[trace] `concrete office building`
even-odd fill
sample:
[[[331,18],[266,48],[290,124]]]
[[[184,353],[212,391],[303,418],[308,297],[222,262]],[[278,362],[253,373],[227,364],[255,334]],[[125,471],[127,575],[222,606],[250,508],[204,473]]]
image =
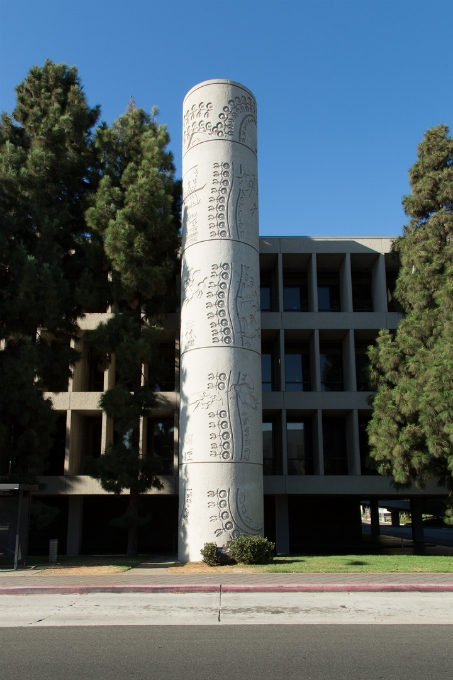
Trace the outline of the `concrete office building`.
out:
[[[281,554],[314,546],[353,546],[361,542],[360,504],[370,504],[374,529],[378,531],[378,501],[405,498],[412,503],[414,539],[422,541],[421,508],[423,499],[448,494],[433,482],[423,493],[414,488],[397,493],[390,478],[380,476],[366,465],[368,450],[366,428],[370,413],[366,350],[382,328],[396,329],[400,319],[391,299],[399,264],[391,254],[391,238],[258,238],[256,151],[256,105],[252,93],[232,81],[209,81],[193,88],[185,99],[184,194],[181,308],[166,317],[161,354],[167,374],[157,386],[157,406],[140,424],[141,451],[159,461],[163,491],[152,490],[142,498],[144,510],[152,514],[152,523],[139,529],[139,552],[176,552],[178,540],[180,558],[197,560],[201,544],[209,539],[221,545],[236,533],[263,534],[276,541]],[[123,552],[126,537],[109,523],[124,509],[128,498],[105,493],[97,482],[85,474],[85,456],[99,456],[113,438],[113,426],[98,405],[101,394],[115,382],[115,359],[108,365],[80,339],[75,344],[82,355],[66,392],[50,395],[59,414],[57,435],[39,496],[61,510],[53,525],[45,530],[31,532],[30,552],[46,551],[49,537],[60,539],[60,549],[69,554]],[[105,314],[89,314],[79,323],[82,331],[109,317]],[[210,132],[222,121],[224,135]],[[261,291],[259,313],[257,287],[259,279]],[[222,195],[230,202],[224,211]]]

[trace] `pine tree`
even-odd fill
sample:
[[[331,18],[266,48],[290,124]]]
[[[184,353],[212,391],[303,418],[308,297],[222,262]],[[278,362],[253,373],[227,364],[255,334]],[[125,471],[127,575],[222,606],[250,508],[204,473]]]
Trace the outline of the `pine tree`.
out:
[[[71,367],[78,355],[68,344],[78,331],[77,320],[82,314],[82,301],[95,286],[93,276],[96,266],[101,267],[102,245],[87,233],[84,215],[98,176],[92,142],[92,129],[99,117],[99,108],[88,106],[76,69],[47,60],[43,67],[33,67],[23,82],[17,88],[17,105],[11,116],[2,114],[0,129],[0,336],[2,343],[0,354],[0,473],[16,479],[32,478],[42,469],[43,461],[49,449],[55,416],[50,401],[43,396],[43,390],[65,390]]]
[[[404,235],[395,241],[394,250],[399,255],[401,263],[395,294],[405,314],[396,332],[381,331],[376,346],[370,350],[372,379],[377,389],[373,404],[374,412],[368,429],[372,457],[377,461],[379,473],[393,475],[396,483],[408,486],[413,481],[422,488],[429,478],[436,478],[453,492],[453,423],[451,415],[453,407],[453,142],[447,126],[441,125],[427,131],[418,149],[418,158],[409,173],[412,193],[404,198],[403,205],[410,220],[404,231]]]
[[[158,348],[162,338],[161,316],[175,303],[173,292],[179,244],[179,206],[180,184],[175,182],[172,155],[166,149],[169,139],[166,127],[159,124],[131,100],[127,112],[110,127],[105,125],[97,130],[95,145],[102,163],[103,173],[94,204],[87,212],[87,223],[102,236],[111,274],[111,297],[114,313],[111,319],[85,334],[85,340],[106,354],[115,356],[117,383],[101,397],[101,406],[114,425],[114,440],[100,458],[91,462],[91,475],[98,479],[105,490],[117,493],[129,488],[129,503],[127,512],[115,522],[128,530],[127,556],[137,555],[137,526],[146,523],[150,518],[139,513],[139,495],[153,487],[161,488],[154,461],[145,455],[140,446],[140,418],[145,417],[154,403],[153,386],[159,366]],[[142,365],[148,365],[148,375],[142,373]]]

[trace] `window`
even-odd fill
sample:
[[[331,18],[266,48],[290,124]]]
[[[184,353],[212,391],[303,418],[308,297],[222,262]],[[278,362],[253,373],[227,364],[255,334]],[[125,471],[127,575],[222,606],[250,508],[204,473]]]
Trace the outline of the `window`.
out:
[[[263,473],[266,475],[270,475],[275,474],[275,464],[274,455],[275,451],[274,440],[274,425],[272,421],[264,421],[262,424],[263,450]]]
[[[88,474],[88,467],[86,463],[86,457],[99,458],[101,454],[102,440],[102,417],[84,417],[82,421],[82,441],[83,441],[81,457],[81,474]]]
[[[370,273],[367,272],[363,273],[352,272],[352,285],[353,307],[353,312],[362,312],[373,311],[371,277]]]
[[[310,355],[308,347],[301,349],[287,347],[285,354],[285,389],[292,392],[311,391],[310,361]]]
[[[283,295],[284,311],[289,312],[294,311],[298,312],[303,311],[308,311],[308,292],[305,272],[300,274],[296,275],[289,274],[284,275],[283,288]]]
[[[260,307],[261,311],[266,312],[271,312],[271,289],[270,285],[265,284],[260,286]]]
[[[359,444],[361,467],[361,475],[378,475],[377,465],[370,457],[370,448],[368,439],[367,428],[371,418],[370,416],[359,416],[358,423],[359,421]]]
[[[287,422],[287,453],[288,475],[314,475],[311,419],[302,419],[300,420]]]
[[[104,374],[108,367],[108,358],[106,354],[99,351],[90,346],[88,349],[89,375],[88,380],[88,392],[102,392],[104,389]]]
[[[345,419],[341,417],[323,417],[322,425],[323,433],[324,469],[324,475],[348,475],[347,447],[346,436]]]
[[[55,430],[53,436],[53,442],[44,469],[44,474],[49,475],[63,475],[64,473],[65,454],[66,442],[66,413],[57,416]]]
[[[339,277],[337,272],[327,274],[327,273],[318,272],[317,290],[318,292],[318,312],[337,312],[341,311]]]
[[[174,344],[169,344],[167,345],[161,345],[159,349],[159,359],[156,365],[154,391],[157,392],[171,392],[175,391],[175,349]]]
[[[321,387],[322,391],[344,391],[343,369],[342,348],[339,346],[330,345],[328,346],[321,346],[320,351],[320,361]]]
[[[369,371],[370,361],[367,355],[367,346],[356,346],[355,360],[356,364],[356,373],[357,391],[372,391],[373,389],[370,383]]]
[[[274,371],[273,358],[273,353],[268,349],[263,348],[263,352],[261,356],[262,370],[262,388],[263,392],[269,392],[274,390],[274,384],[273,375]]]
[[[148,426],[147,447],[148,453],[154,460],[156,464],[156,474],[169,475],[174,475],[174,422],[173,418],[159,419],[159,420],[148,418]]]
[[[276,306],[275,302],[276,296],[275,271],[264,270],[260,272],[260,309],[264,312],[269,312],[276,311]]]

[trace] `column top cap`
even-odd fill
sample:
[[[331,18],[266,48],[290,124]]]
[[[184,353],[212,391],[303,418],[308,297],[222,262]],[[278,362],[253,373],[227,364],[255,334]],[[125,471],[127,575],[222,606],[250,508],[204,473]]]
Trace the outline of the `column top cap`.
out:
[[[211,85],[219,84],[220,85],[232,85],[238,87],[242,89],[248,93],[255,99],[254,95],[251,90],[239,82],[227,79],[210,79],[212,80],[207,80],[200,83],[191,88],[184,97],[184,102],[195,90]]]

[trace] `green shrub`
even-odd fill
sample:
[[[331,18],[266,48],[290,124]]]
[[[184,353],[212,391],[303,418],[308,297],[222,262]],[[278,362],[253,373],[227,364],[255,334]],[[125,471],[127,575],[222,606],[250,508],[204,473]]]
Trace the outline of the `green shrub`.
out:
[[[236,562],[246,564],[265,564],[272,561],[275,544],[271,542],[266,538],[258,536],[252,536],[240,535],[228,542],[227,546],[229,550],[230,557]]]
[[[217,545],[214,543],[205,543],[203,549],[199,550],[202,556],[202,561],[209,566],[217,566],[221,563],[217,554]]]

